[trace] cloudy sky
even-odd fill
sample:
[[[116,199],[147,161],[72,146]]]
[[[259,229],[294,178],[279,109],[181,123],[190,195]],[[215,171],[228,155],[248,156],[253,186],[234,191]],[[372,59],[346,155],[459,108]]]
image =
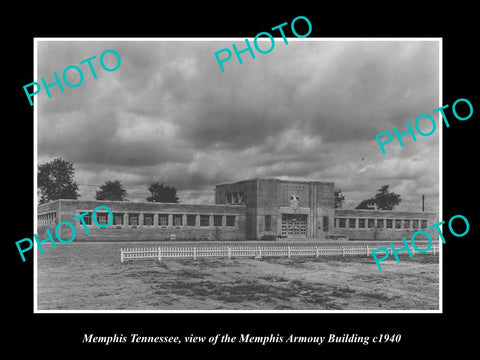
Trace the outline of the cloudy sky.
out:
[[[225,72],[221,72],[213,52],[236,45],[241,50],[245,45],[243,38],[227,40],[175,41],[37,41],[37,81],[44,77],[47,83],[54,82],[54,71],[61,77],[64,68],[70,65],[80,66],[84,74],[83,84],[74,88],[65,86],[62,94],[57,86],[51,88],[52,98],[48,98],[45,91],[36,96],[38,164],[60,157],[74,163],[82,199],[93,199],[99,184],[117,179],[123,183],[131,201],[144,200],[150,183],[157,180],[176,187],[183,202],[213,202],[214,184],[258,177],[276,177],[284,179],[334,181],[346,196],[348,207],[357,205],[363,199],[372,196],[380,186],[387,184],[404,199],[405,206],[420,206],[421,194],[426,195],[427,205],[435,207],[439,191],[439,129],[430,137],[417,136],[417,142],[404,136],[405,148],[396,142],[386,145],[387,154],[383,156],[375,138],[376,133],[396,127],[405,131],[407,120],[414,124],[416,118],[442,105],[439,101],[439,44],[435,41],[323,41],[319,39],[290,40],[286,46],[282,38],[276,39],[275,49],[268,54],[257,54],[253,60],[248,53],[242,54],[243,65],[234,58],[224,64]],[[103,71],[99,63],[100,53],[109,49],[117,51],[121,58],[121,66],[114,72]],[[94,79],[87,65],[79,62],[95,55],[93,65],[98,77]],[[113,67],[117,61],[111,53],[104,57],[107,66]],[[72,83],[78,82],[78,75],[71,69],[66,78]],[[427,121],[419,125],[427,133],[432,126]],[[268,50],[269,42],[259,45]]]

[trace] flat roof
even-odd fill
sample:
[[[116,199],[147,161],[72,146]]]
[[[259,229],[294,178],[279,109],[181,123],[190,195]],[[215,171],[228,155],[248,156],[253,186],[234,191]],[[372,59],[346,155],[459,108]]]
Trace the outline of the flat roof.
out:
[[[243,204],[208,204],[186,203],[180,203],[182,202],[176,203],[159,202],[137,201],[126,201],[104,200],[98,200],[94,199],[90,200],[86,199],[58,199],[45,203],[36,205],[40,207],[52,204],[56,202],[60,203],[61,202],[79,202],[77,203],[86,202],[106,203],[125,204],[133,204],[166,205],[178,205],[199,206],[217,206],[238,207]]]

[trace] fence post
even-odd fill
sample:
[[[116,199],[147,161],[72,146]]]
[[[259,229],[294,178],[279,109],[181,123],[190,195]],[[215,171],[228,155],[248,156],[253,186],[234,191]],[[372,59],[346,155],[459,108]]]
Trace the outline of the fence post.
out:
[[[196,248],[194,245],[193,252],[193,259],[196,260]]]
[[[162,257],[161,256],[161,249],[162,248],[158,247],[158,259],[160,262]]]
[[[316,251],[316,258],[320,257],[319,256],[319,251],[318,246],[315,247]]]
[[[369,246],[367,244],[366,249],[366,257],[368,257],[369,250]]]
[[[121,248],[121,263],[125,262],[124,261],[124,255],[123,248]]]
[[[434,245],[433,248],[433,255],[437,254],[436,253],[435,251],[436,249],[436,245]]]
[[[343,244],[342,246],[342,255],[344,258],[345,254],[345,250]]]
[[[228,259],[232,258],[231,257],[231,248],[229,247],[227,247],[228,253]]]
[[[288,251],[288,258],[292,257],[291,256],[291,250],[290,246],[287,247]]]
[[[258,247],[259,254],[259,258],[262,258],[262,251],[260,247]]]

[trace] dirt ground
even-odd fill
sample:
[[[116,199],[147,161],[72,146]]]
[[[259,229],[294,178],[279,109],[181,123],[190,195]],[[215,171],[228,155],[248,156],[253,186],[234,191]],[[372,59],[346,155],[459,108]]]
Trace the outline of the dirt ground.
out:
[[[55,249],[50,248],[37,256],[37,306],[38,310],[359,310],[439,310],[439,272],[438,255],[426,254],[416,254],[412,259],[405,255],[398,264],[394,259],[382,262],[383,272],[379,271],[372,257],[347,257],[241,259],[217,259],[150,261],[120,262],[120,247],[130,246],[123,243],[73,243],[61,244]]]

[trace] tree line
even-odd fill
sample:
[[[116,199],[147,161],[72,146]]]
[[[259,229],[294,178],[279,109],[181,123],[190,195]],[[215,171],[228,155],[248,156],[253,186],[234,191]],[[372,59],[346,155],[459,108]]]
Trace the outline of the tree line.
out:
[[[57,158],[49,162],[38,166],[38,174],[37,181],[39,196],[39,203],[41,204],[60,199],[76,199],[80,196],[78,185],[74,179],[75,172],[73,164],[61,158]],[[392,210],[401,203],[401,199],[400,195],[389,191],[389,185],[383,185],[374,197],[366,199],[360,202],[355,209],[378,210]],[[119,180],[108,180],[96,190],[95,200],[120,201],[128,201],[126,190]],[[149,202],[172,203],[178,203],[177,191],[175,187],[166,185],[157,181],[152,183],[147,190],[152,194],[145,199]],[[345,201],[345,197],[340,190],[335,191],[334,208],[341,208]]]
[[[38,172],[37,183],[39,199],[39,203],[41,204],[60,199],[76,199],[80,197],[79,189],[78,185],[74,179],[75,171],[73,164],[61,158],[57,158],[49,162],[38,166]],[[127,191],[119,180],[108,180],[96,190],[95,200],[121,201],[128,201],[127,196]],[[175,187],[166,185],[157,181],[152,183],[147,189],[151,194],[145,199],[149,202],[178,203],[177,191]]]

